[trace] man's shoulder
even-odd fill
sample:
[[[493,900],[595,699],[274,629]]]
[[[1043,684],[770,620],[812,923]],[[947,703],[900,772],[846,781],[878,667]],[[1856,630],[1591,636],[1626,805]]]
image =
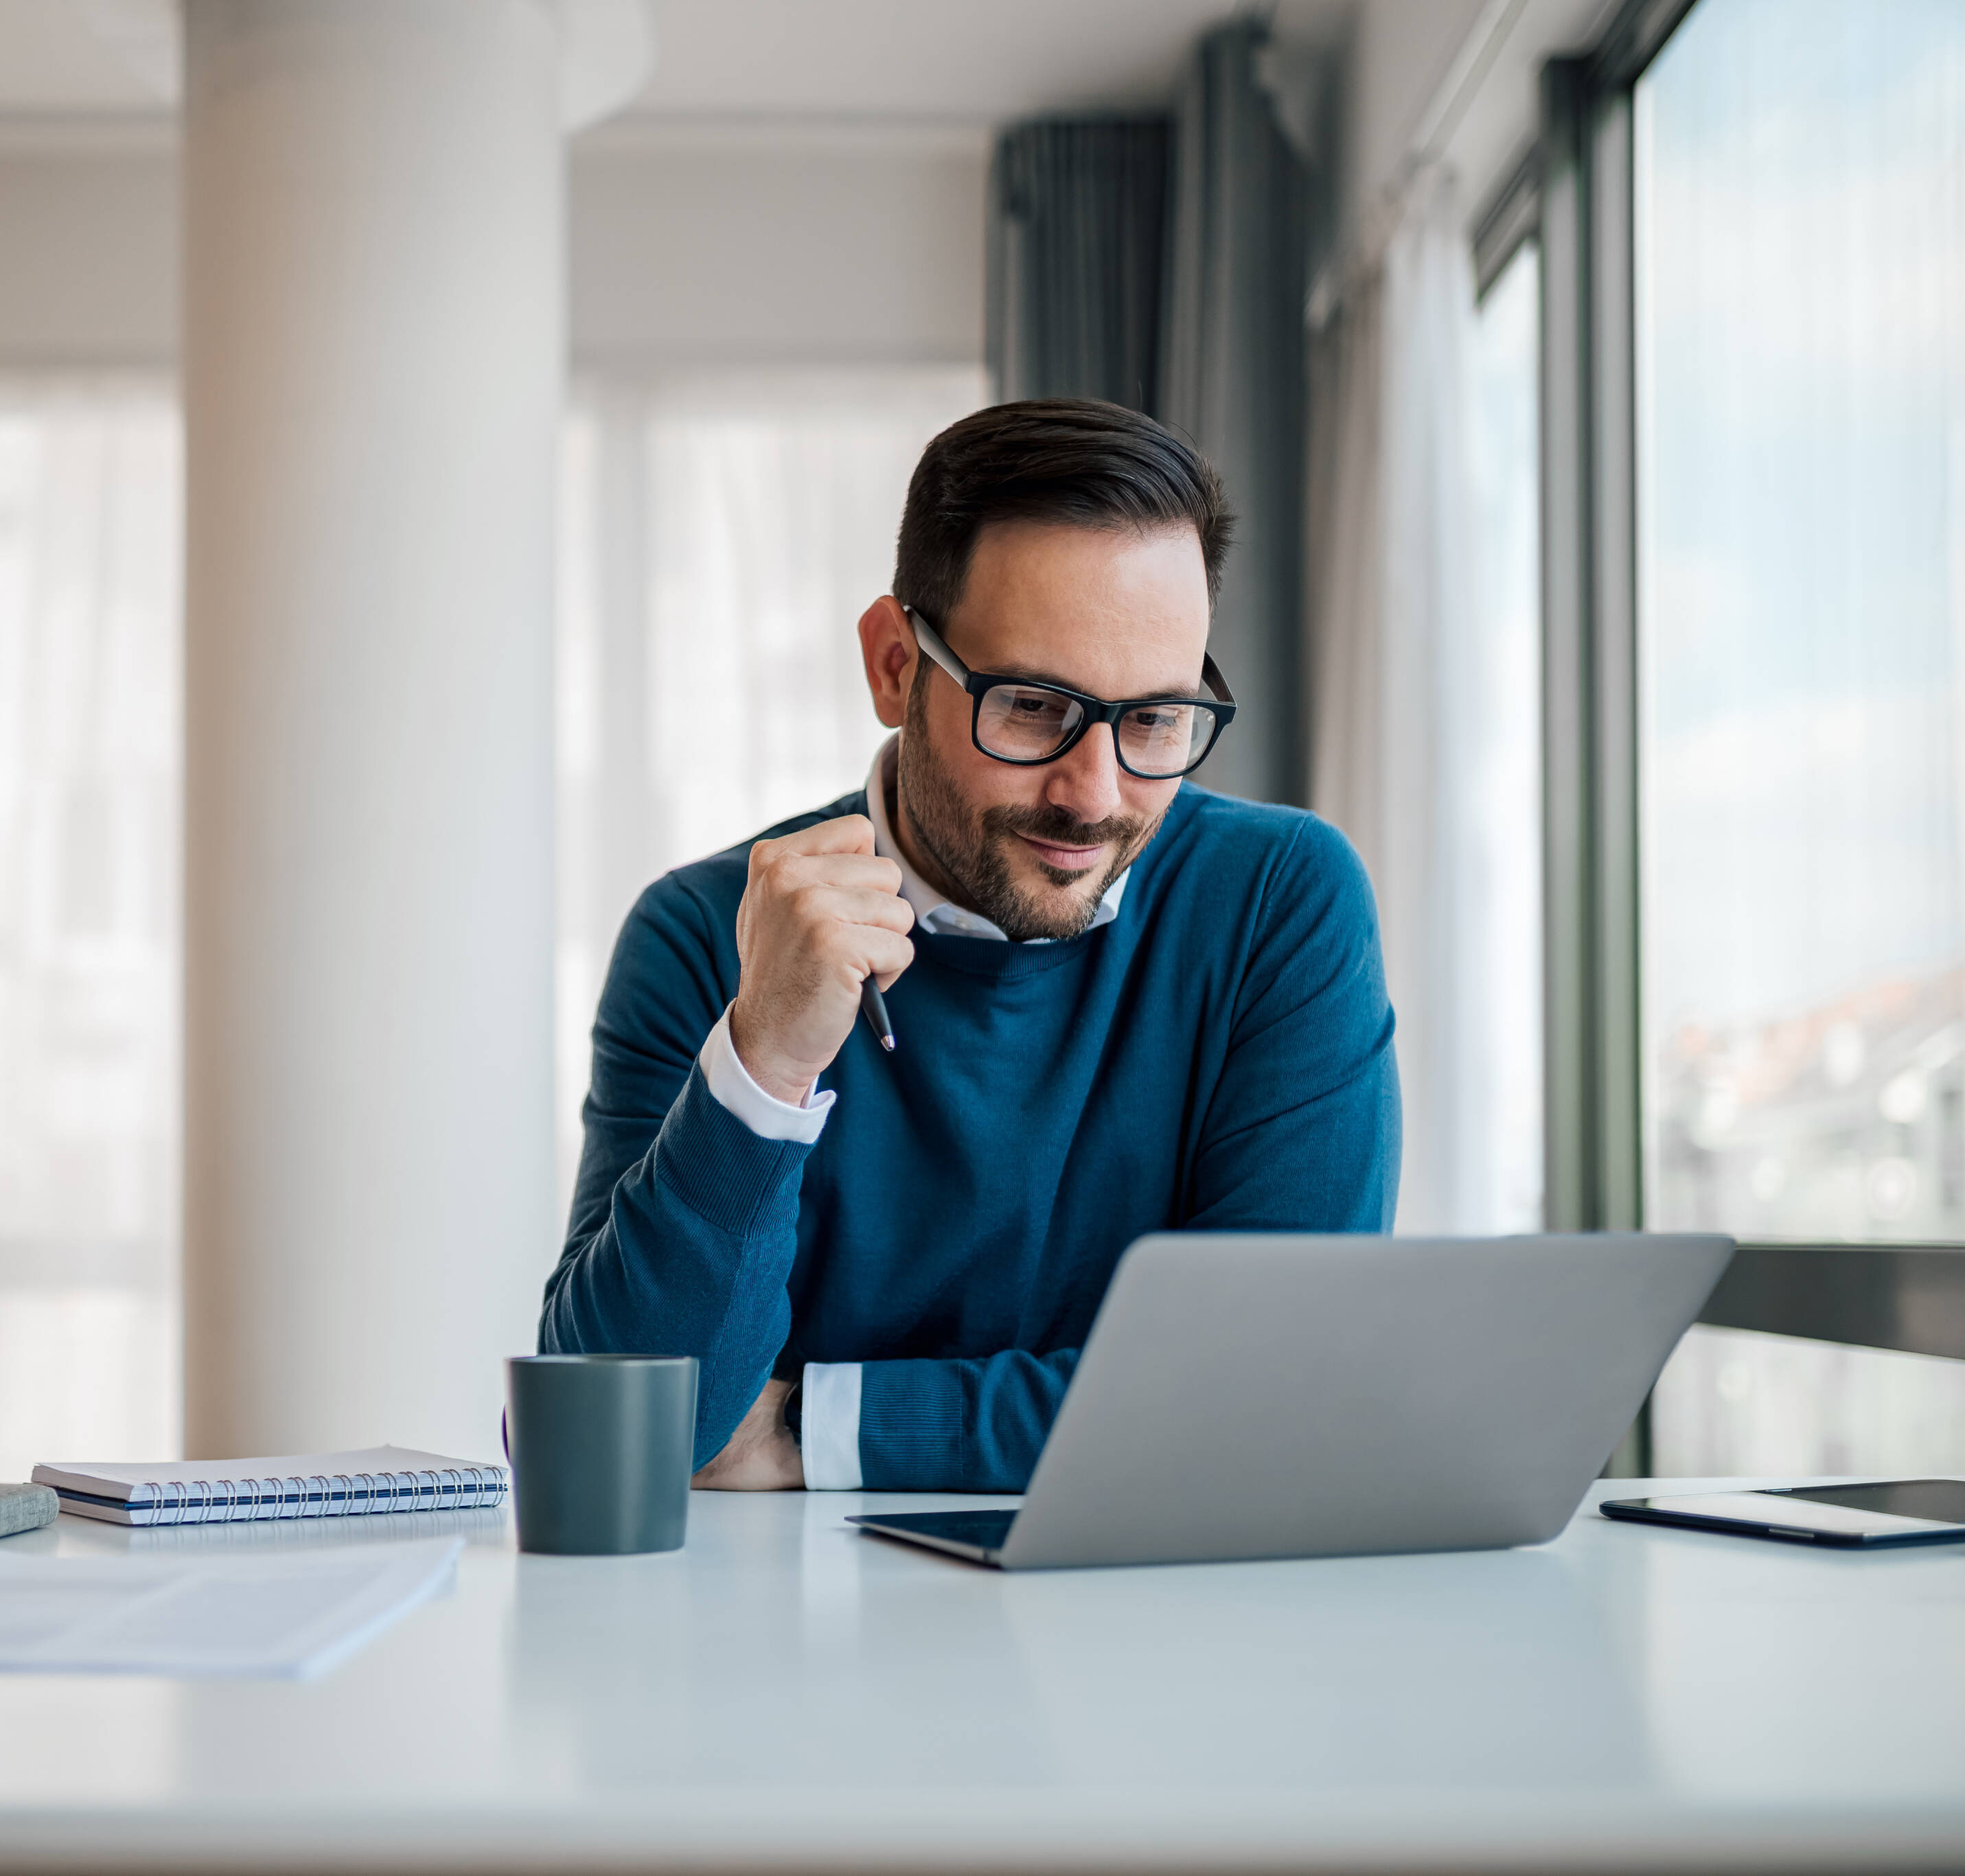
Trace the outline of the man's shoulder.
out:
[[[1224,866],[1246,866],[1268,874],[1279,868],[1363,878],[1362,864],[1350,841],[1336,826],[1310,809],[1217,794],[1187,782],[1177,796],[1163,832],[1169,849],[1211,870]]]
[[[866,811],[865,790],[859,790],[818,808],[786,819],[715,854],[671,870],[645,889],[635,907],[636,916],[673,916],[688,906],[699,907],[718,919],[733,919],[747,880],[750,850],[758,841],[781,838],[822,822]]]
[[[1315,932],[1375,932],[1376,913],[1372,890],[1362,861],[1346,835],[1330,822],[1308,809],[1214,793],[1185,784],[1159,838],[1149,850],[1162,905],[1169,909],[1185,899],[1205,919],[1212,919],[1225,907],[1237,907],[1260,928],[1265,943],[1293,944]]]

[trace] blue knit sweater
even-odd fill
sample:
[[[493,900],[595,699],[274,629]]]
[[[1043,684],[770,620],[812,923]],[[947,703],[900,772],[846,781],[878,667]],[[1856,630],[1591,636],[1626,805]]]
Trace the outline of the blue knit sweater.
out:
[[[861,1362],[861,1476],[867,1489],[1020,1491],[1027,1482],[1118,1257],[1140,1234],[1169,1228],[1381,1232],[1391,1227],[1399,1168],[1401,1105],[1370,886],[1343,836],[1308,813],[1230,800],[1185,784],[1130,875],[1118,918],[1076,940],[1037,946],[916,932],[916,961],[886,996],[900,1047],[889,1057],[858,1023],[822,1081],[838,1099],[816,1144],[761,1139],[710,1095],[695,1057],[738,985],[734,919],[746,879],[748,845],[669,874],[644,893],[621,932],[597,1013],[584,1149],[564,1253],[548,1284],[539,1340],[543,1350],[692,1353],[701,1361],[696,1463],[719,1451],[767,1379],[812,1362]],[[859,793],[770,830],[773,836],[867,806]]]

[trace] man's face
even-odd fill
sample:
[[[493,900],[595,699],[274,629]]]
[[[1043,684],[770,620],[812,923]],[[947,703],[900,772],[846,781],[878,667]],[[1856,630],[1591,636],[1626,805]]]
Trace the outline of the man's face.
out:
[[[908,696],[899,764],[899,831],[931,885],[988,917],[1014,939],[1075,937],[1088,928],[1105,890],[1152,838],[1178,789],[1178,780],[1142,780],[1119,767],[1110,726],[1096,724],[1057,761],[1029,767],[1001,763],[976,748],[971,735],[973,702],[955,681],[921,655]],[[1108,700],[1197,693],[1210,621],[1205,571],[1198,536],[1188,526],[1140,532],[1023,523],[992,525],[979,537],[961,599],[947,619],[930,621],[971,671],[1051,681]]]

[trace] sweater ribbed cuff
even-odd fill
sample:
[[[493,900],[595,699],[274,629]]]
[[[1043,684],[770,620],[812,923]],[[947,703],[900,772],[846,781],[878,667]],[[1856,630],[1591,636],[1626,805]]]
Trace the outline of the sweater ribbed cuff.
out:
[[[693,1067],[680,1096],[669,1109],[658,1138],[655,1159],[658,1176],[677,1199],[714,1227],[738,1237],[749,1237],[770,1205],[789,1196],[793,1206],[810,1144],[762,1138],[718,1102],[709,1092],[699,1064]]]
[[[896,1491],[966,1491],[968,1408],[962,1364],[931,1360],[886,1360],[862,1363],[859,1430],[861,1479],[864,1489]]]

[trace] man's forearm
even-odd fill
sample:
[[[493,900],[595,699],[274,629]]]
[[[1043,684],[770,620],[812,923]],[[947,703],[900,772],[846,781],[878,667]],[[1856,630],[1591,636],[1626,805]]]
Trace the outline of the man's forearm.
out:
[[[699,1469],[722,1452],[760,1398],[790,1327],[785,1283],[796,1255],[799,1189],[807,1146],[761,1139],[718,1105],[693,1071],[648,1153],[616,1182],[604,1215],[585,1239],[570,1247],[549,1284],[539,1338],[546,1352],[652,1352],[695,1354],[700,1363],[695,1463]]]
[[[869,1489],[907,1491],[1021,1491],[1028,1482],[1076,1366],[1079,1351],[1073,1348],[1042,1354],[1012,1350],[985,1358],[876,1361],[862,1363],[860,1441],[864,1486]]]

